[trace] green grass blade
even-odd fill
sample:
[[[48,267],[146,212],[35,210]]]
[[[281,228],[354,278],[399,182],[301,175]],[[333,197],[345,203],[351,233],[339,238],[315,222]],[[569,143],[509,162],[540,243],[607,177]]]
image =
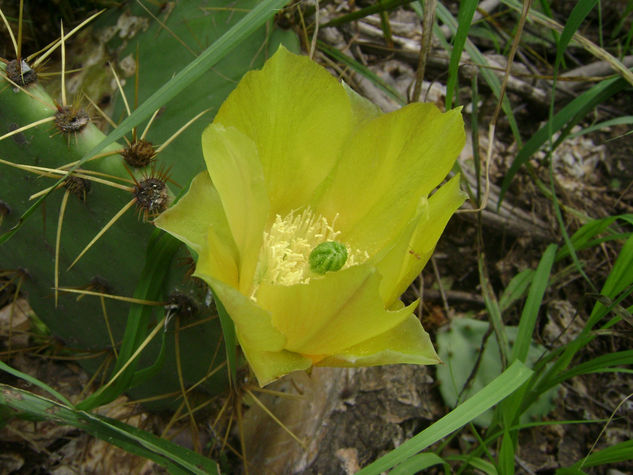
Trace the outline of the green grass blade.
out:
[[[161,370],[165,360],[166,351],[166,340],[167,332],[163,330],[161,337],[161,344],[159,352],[154,363],[150,366],[137,371],[133,375],[133,377],[130,383],[130,388],[136,387],[142,383],[152,378]]]
[[[590,467],[633,460],[633,440],[629,440],[614,445],[593,453],[586,458],[582,463],[578,464],[578,468]]]
[[[467,466],[469,465],[485,474],[490,475],[498,475],[499,473],[496,467],[491,463],[479,457],[473,457],[470,455],[455,455],[446,457],[446,461],[457,461],[464,462]]]
[[[13,368],[1,361],[0,362],[0,370],[2,370],[29,383],[42,389],[50,394],[61,402],[69,406],[73,406],[71,402],[61,394],[45,383],[29,375],[18,370]]]
[[[619,125],[629,125],[633,124],[633,116],[629,115],[630,116],[623,116],[608,120],[597,123],[591,126],[586,127],[579,131],[569,135],[569,139],[574,138],[591,133],[606,128]]]
[[[514,469],[515,463],[515,441],[509,429],[506,426],[501,442],[501,446],[498,459],[498,467],[499,473],[506,475],[511,475],[515,473]]]
[[[478,4],[478,0],[464,0],[460,4],[457,20],[458,26],[454,38],[449,64],[448,77],[446,89],[446,110],[452,109],[455,92],[458,80],[458,68],[474,15]]]
[[[628,83],[619,77],[602,81],[573,100],[561,110],[546,124],[533,135],[518,152],[505,176],[501,186],[499,204],[501,202],[519,168],[525,164],[533,154],[549,141],[551,134],[563,130],[553,147],[554,149],[567,138],[572,127],[577,123],[590,111],[610,97],[626,88]]]
[[[389,475],[413,475],[421,471],[433,466],[442,464],[446,465],[448,463],[445,461],[435,453],[422,453],[414,456],[399,465],[389,472]]]
[[[633,283],[633,235],[625,243],[619,254],[617,259],[601,291],[601,295],[616,302],[618,295]],[[602,303],[599,300],[594,307],[587,323],[587,328],[591,329],[606,313],[607,307]]]
[[[569,370],[562,373],[560,375],[554,383],[557,384],[576,376],[584,374],[602,372],[613,372],[621,370],[624,372],[629,372],[624,368],[615,368],[622,365],[633,365],[633,350],[627,350],[618,352],[602,355],[578,365]]]
[[[587,475],[586,472],[574,467],[569,467],[567,468],[563,468],[559,469],[554,473],[557,475]]]
[[[606,231],[612,223],[616,221],[619,217],[615,216],[609,216],[609,217],[591,221],[585,224],[572,235],[571,241],[575,250],[581,250],[590,246],[589,244],[594,237]],[[557,261],[570,254],[569,246],[563,246],[559,251],[556,257]]]
[[[595,6],[598,0],[579,0],[574,7],[569,15],[568,19],[562,32],[557,47],[557,52],[555,64],[555,71],[558,71],[565,50],[582,23],[586,17]]]
[[[377,475],[405,461],[434,443],[462,427],[504,399],[524,383],[531,376],[532,371],[520,362],[516,361],[505,371],[476,394],[426,429],[405,442],[400,446],[361,470],[358,475]]]
[[[556,256],[557,246],[552,243],[546,250],[541,259],[533,277],[531,286],[520,319],[517,337],[513,348],[512,361],[517,359],[525,363],[528,354],[529,346],[532,341],[532,336],[544,294],[547,289],[551,270]]]
[[[505,368],[510,358],[510,347],[503,322],[501,311],[492,286],[489,281],[485,267],[485,263],[483,253],[479,259],[479,278],[485,305],[490,317],[490,321],[494,329],[496,338],[498,343],[502,361],[502,368]]]
[[[403,5],[410,3],[415,0],[384,0],[377,2],[373,5],[366,7],[354,12],[340,16],[320,26],[321,28],[341,25],[377,13],[389,11]]]
[[[533,396],[555,385],[562,371],[568,367],[576,353],[593,339],[595,335],[592,331],[593,327],[609,313],[609,307],[597,301],[587,322],[580,335],[566,346],[563,353],[546,372],[537,386],[532,392]],[[619,304],[618,296],[633,283],[633,235],[625,243],[602,289],[600,294]],[[622,317],[617,317],[605,325],[610,327]]]
[[[405,105],[407,101],[399,92],[390,86],[368,68],[350,57],[344,54],[337,49],[329,46],[321,41],[317,41],[318,48],[333,59],[347,66],[359,74],[365,77],[374,83],[379,89],[396,102],[401,105]]]
[[[168,468],[174,473],[213,474],[218,474],[216,463],[200,455],[147,432],[115,420],[81,411],[23,390],[18,389],[0,383],[0,403],[20,413],[39,418],[73,426],[85,431],[96,437],[118,446],[129,452],[148,458]]]
[[[501,94],[501,84],[498,78],[490,68],[487,60],[474,44],[467,39],[464,48],[474,63],[478,65],[482,76],[490,88],[497,99],[499,99]],[[510,103],[506,95],[502,101],[502,108],[505,114],[518,146],[521,147],[522,141],[517,123]],[[447,8],[443,4],[438,2],[436,13],[437,17],[445,24],[446,24],[454,35],[457,33],[458,23]]]
[[[165,280],[169,275],[171,260],[182,243],[161,230],[155,230],[150,239],[146,256],[145,265],[141,273],[137,287],[134,293],[135,298],[157,301],[162,300]],[[132,304],[128,318],[118,358],[112,374],[116,374],[129,360],[135,352],[147,334],[147,327],[155,310],[151,307],[137,304]],[[101,388],[78,404],[77,408],[87,410],[108,403],[130,388],[136,367],[136,362],[131,362],[113,384]]]
[[[520,272],[513,277],[503,292],[499,300],[499,306],[502,312],[506,310],[517,300],[521,298],[529,287],[534,276],[534,270],[530,269],[525,270]]]

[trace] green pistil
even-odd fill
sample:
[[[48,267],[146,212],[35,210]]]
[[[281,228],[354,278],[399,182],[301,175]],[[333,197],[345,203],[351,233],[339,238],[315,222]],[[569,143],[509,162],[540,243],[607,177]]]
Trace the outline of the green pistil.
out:
[[[329,271],[336,271],[342,268],[346,262],[348,255],[347,249],[343,244],[333,241],[328,241],[320,244],[313,249],[309,256],[309,262],[311,271],[320,274],[324,274]]]

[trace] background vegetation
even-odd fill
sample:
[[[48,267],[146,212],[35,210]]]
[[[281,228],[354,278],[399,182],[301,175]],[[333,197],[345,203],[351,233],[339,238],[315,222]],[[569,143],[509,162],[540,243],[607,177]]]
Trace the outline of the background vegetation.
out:
[[[2,2],[2,81],[0,96],[0,407],[0,462],[8,473],[43,473],[70,467],[107,471],[126,462],[132,471],[151,470],[155,463],[174,473],[260,472],[389,473],[602,473],[633,470],[631,344],[633,273],[633,167],[631,163],[632,3],[623,1],[408,1],[404,0],[289,2],[76,2]],[[423,298],[419,311],[446,364],[434,369],[415,369],[437,383],[415,383],[416,410],[394,422],[362,405],[362,381],[379,373],[343,371],[312,374],[314,391],[329,395],[318,414],[294,405],[301,381],[286,381],[265,394],[250,380],[235,351],[235,342],[204,287],[187,277],[191,262],[184,249],[150,225],[164,198],[177,196],[204,164],[181,157],[197,157],[200,132],[245,71],[260,66],[279,43],[310,55],[387,111],[415,100],[432,101],[445,108],[463,106],[470,139],[458,165],[471,201],[451,223],[432,261],[404,298]],[[334,449],[313,434],[288,434],[274,421],[264,432],[251,429],[258,410],[290,427],[289,415],[300,413],[299,420],[332,421],[355,405],[364,409],[359,424],[372,429],[366,441],[345,422],[332,437]],[[39,74],[36,85],[20,85],[10,73],[11,60],[23,59]],[[152,143],[148,163],[136,168],[121,158],[142,139]],[[154,178],[166,186],[147,200],[141,185]],[[283,445],[293,444],[282,469],[271,461]],[[399,397],[387,387],[368,391],[373,399]],[[315,450],[307,464],[304,451],[302,444]],[[396,424],[399,436],[383,438]],[[84,118],[91,124],[75,131]],[[391,376],[406,370],[394,366]]]

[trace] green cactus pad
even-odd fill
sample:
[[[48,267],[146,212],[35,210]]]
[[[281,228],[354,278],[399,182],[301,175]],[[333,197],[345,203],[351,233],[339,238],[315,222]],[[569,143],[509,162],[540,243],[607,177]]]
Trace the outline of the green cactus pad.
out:
[[[152,165],[134,171],[134,183],[121,153],[126,146],[115,143],[102,150],[113,154],[86,162],[81,169],[109,175],[105,180],[127,179],[128,191],[93,182],[88,186],[75,176],[49,194],[43,205],[24,221],[19,232],[0,246],[0,269],[25,276],[21,288],[36,313],[58,339],[89,356],[78,361],[91,372],[114,361],[113,344],[118,347],[129,333],[128,319],[138,304],[92,295],[60,292],[55,306],[55,249],[61,203],[67,201],[60,237],[59,262],[59,287],[144,299],[144,283],[140,273],[154,257],[148,243],[154,230],[148,221],[180,192],[176,184],[185,189],[194,175],[204,168],[200,144],[201,132],[244,73],[261,65],[282,40],[290,49],[296,49],[296,38],[273,29],[262,28],[162,109],[149,130],[143,150]],[[73,58],[70,47],[67,51],[68,62],[87,65],[83,70],[85,89],[96,102],[115,96],[112,116],[118,121],[125,115],[122,100],[110,88],[112,74],[104,65],[106,58],[115,58],[119,71],[139,56],[138,104],[193,61],[198,54],[237,23],[257,1],[242,2],[238,10],[231,10],[232,2],[208,1],[202,10],[197,2],[179,2],[162,12],[155,8],[153,13],[169,28],[168,32],[134,1],[124,9],[113,8],[102,15],[91,27],[94,38],[107,38],[93,47],[86,58]],[[198,388],[212,394],[226,389],[226,372],[216,371],[224,357],[220,328],[208,290],[189,276],[191,258],[183,247],[169,264],[156,271],[167,273],[159,293],[151,298],[158,303],[138,327],[140,343],[167,312],[171,320],[142,353],[135,365],[140,370],[155,366],[141,385],[130,392],[137,398],[172,392],[199,382]],[[48,83],[48,93],[38,81],[28,85],[28,94],[0,81],[0,136],[38,120],[51,120],[0,141],[0,159],[17,164],[54,169],[82,158],[106,137],[92,122],[97,112],[69,117],[66,109],[51,98],[60,81]],[[31,196],[54,184],[62,175],[43,176],[0,163],[0,235],[11,229],[32,204]],[[69,269],[70,264],[113,216],[134,199],[140,210],[136,214],[131,208]],[[200,111],[210,110],[155,157],[152,153]],[[146,193],[138,190],[139,183],[163,176],[168,169],[170,191],[155,186]],[[120,74],[130,103],[134,103],[134,72]],[[172,295],[186,296],[191,305],[178,306],[170,300]],[[123,31],[120,26],[125,19],[140,28]],[[158,408],[172,403],[165,401],[153,404]],[[154,365],[160,353],[162,365]]]

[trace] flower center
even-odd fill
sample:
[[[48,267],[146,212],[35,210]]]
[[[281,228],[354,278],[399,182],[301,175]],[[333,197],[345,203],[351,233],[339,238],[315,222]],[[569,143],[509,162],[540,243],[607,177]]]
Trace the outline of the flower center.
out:
[[[271,227],[264,235],[255,277],[255,285],[264,282],[276,285],[287,285],[304,284],[328,271],[335,271],[362,263],[369,257],[367,252],[352,248],[347,244],[339,242],[337,238],[341,233],[335,229],[336,216],[331,224],[325,217],[316,214],[309,208],[301,212],[293,211],[283,217],[277,214]]]

